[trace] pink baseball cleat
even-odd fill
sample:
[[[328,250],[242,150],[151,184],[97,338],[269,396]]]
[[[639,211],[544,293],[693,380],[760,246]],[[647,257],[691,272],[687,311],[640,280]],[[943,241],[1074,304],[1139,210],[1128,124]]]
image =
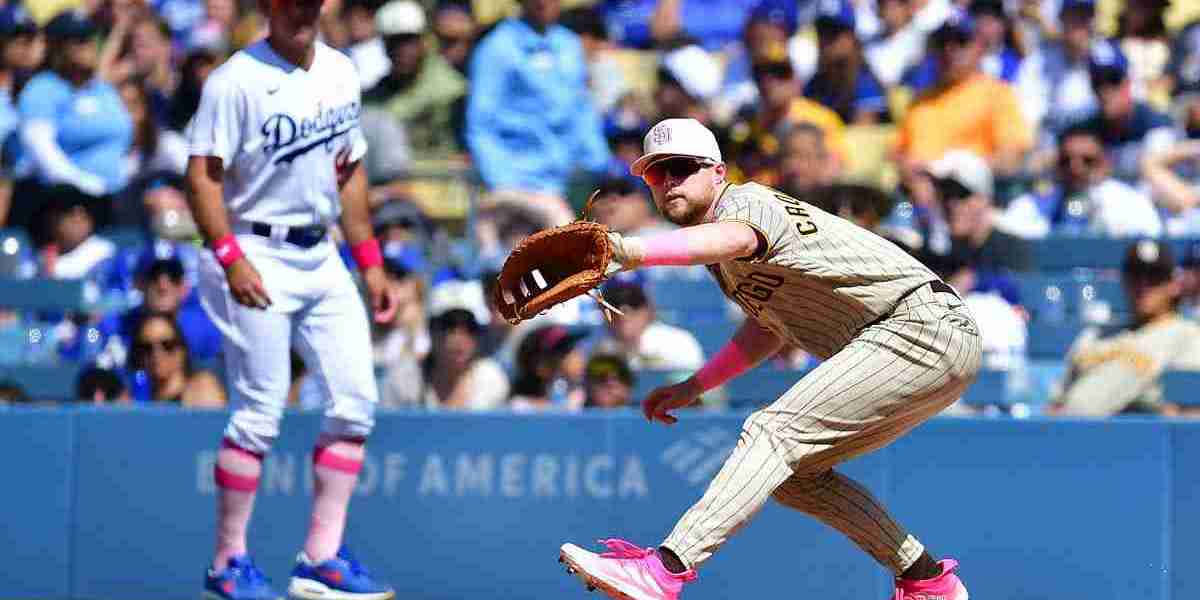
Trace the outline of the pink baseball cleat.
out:
[[[620,600],[677,600],[684,583],[694,581],[697,576],[693,569],[679,574],[671,573],[663,564],[654,548],[643,549],[627,541],[618,539],[608,539],[599,541],[611,550],[602,554],[596,554],[569,543],[561,546],[559,562],[566,563],[568,572],[577,575],[588,587],[589,591],[599,589],[611,597]]]
[[[926,580],[908,580],[897,578],[895,593],[893,600],[968,600],[969,595],[965,587],[959,578],[954,572],[958,565],[957,561],[950,559],[940,561],[943,570],[942,574],[935,578]]]

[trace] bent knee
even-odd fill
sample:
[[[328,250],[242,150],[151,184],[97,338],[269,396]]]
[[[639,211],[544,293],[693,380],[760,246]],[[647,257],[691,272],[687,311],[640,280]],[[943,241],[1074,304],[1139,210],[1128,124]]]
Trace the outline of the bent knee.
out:
[[[772,492],[773,498],[782,503],[794,505],[797,499],[814,496],[819,491],[827,486],[834,476],[833,468],[807,473],[797,473],[790,477]]]

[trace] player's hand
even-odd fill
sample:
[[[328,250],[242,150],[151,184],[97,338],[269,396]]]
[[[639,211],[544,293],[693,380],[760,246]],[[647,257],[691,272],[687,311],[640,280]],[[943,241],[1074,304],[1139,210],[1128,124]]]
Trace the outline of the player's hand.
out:
[[[678,419],[669,413],[670,411],[688,406],[694,403],[703,392],[691,377],[684,381],[673,385],[660,387],[651,392],[642,402],[643,415],[651,422],[658,421],[668,425],[674,424]]]
[[[246,258],[242,257],[229,266],[226,271],[226,275],[231,294],[238,303],[251,308],[264,309],[270,306],[272,302],[264,287],[260,274]]]
[[[389,284],[382,267],[372,267],[363,272],[363,277],[371,304],[375,320],[379,323],[389,323],[394,317],[399,305],[399,291]]]

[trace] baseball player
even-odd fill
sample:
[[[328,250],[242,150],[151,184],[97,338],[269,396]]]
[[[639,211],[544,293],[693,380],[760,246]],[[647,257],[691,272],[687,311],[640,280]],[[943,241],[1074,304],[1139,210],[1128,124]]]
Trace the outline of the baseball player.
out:
[[[212,251],[204,254],[200,275],[201,302],[222,333],[233,410],[214,467],[218,496],[216,553],[204,585],[204,597],[214,600],[278,598],[247,553],[246,534],[264,457],[277,436],[289,386],[289,350],[295,346],[326,397],[327,406],[322,431],[313,451],[314,501],[308,534],[289,583],[289,595],[301,599],[382,600],[394,597],[391,589],[379,583],[341,547],[348,504],[360,470],[377,400],[366,311],[352,278],[340,258],[328,230],[338,218],[360,270],[378,322],[389,321],[396,305],[386,288],[381,252],[370,227],[363,160],[367,146],[359,127],[360,87],[351,59],[315,40],[322,0],[260,0],[270,26],[269,37],[236,53],[206,81],[200,106],[188,128],[190,157],[187,175],[194,215]]]
[[[687,381],[654,390],[641,405],[646,418],[669,425],[677,421],[671,411],[691,405],[700,395],[751,368],[786,343],[801,347],[825,361],[770,405],[752,414],[744,423],[739,442],[700,500],[687,511],[657,548],[642,548],[621,539],[604,540],[610,552],[598,554],[564,543],[559,557],[588,584],[617,598],[675,600],[700,567],[770,499],[813,516],[840,531],[896,575],[896,600],[967,600],[969,594],[955,574],[956,560],[937,560],[862,486],[833,469],[837,464],[885,446],[952,403],[973,380],[982,360],[977,325],[954,290],[897,246],[842,219],[759,184],[731,185],[714,135],[694,119],[669,119],[656,124],[644,137],[644,154],[630,168],[650,186],[658,211],[682,229],[638,238],[609,233],[614,259],[626,267],[706,264],[722,289],[749,317],[729,342]]]

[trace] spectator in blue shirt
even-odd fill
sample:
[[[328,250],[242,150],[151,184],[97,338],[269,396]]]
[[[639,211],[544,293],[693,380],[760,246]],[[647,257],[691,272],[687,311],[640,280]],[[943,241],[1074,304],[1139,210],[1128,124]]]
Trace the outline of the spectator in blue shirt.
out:
[[[569,180],[577,170],[602,173],[611,158],[604,136],[601,121],[592,104],[587,83],[587,64],[579,36],[559,24],[560,0],[522,0],[523,16],[503,20],[480,42],[471,60],[466,139],[474,163],[491,195],[483,208],[512,207],[531,212],[548,226],[572,221],[574,214],[563,198]],[[480,231],[481,243],[494,245],[497,241],[485,231]]]
[[[1097,102],[1091,87],[1088,67],[1089,52],[1095,36],[1094,20],[1096,7],[1094,0],[1064,0],[1059,13],[1062,33],[1058,39],[1047,42],[1038,52],[1028,58],[1033,86],[1031,95],[1025,96],[1025,106],[1033,121],[1040,124],[1044,134],[1043,143],[1049,142],[1070,123],[1081,119],[1095,110]]]
[[[21,6],[11,4],[0,9],[0,153],[0,225],[4,224],[8,215],[11,197],[11,183],[15,158],[16,133],[20,119],[15,102],[16,91],[30,71],[40,64],[44,55],[44,43],[36,23]]]
[[[794,25],[797,19],[797,2],[784,0],[604,0],[597,6],[605,16],[610,32],[621,45],[639,48],[650,48],[682,38],[695,39],[709,51],[721,50],[740,38],[749,15],[760,6],[766,5]]]
[[[1166,70],[1167,74],[1171,79],[1174,87],[1173,94],[1200,92],[1200,19],[1193,22],[1176,34],[1172,47],[1171,58]]]
[[[815,24],[819,49],[817,71],[804,87],[804,95],[832,109],[848,124],[872,124],[890,121],[886,91],[865,61],[862,45],[856,37],[856,20],[854,8],[848,0],[827,0],[820,3]]]
[[[22,225],[29,225],[34,219],[34,213],[48,198],[58,194],[56,186],[70,188],[92,199],[90,208],[104,221],[111,207],[107,198],[123,189],[126,183],[123,162],[132,142],[132,122],[117,91],[111,84],[96,77],[98,59],[97,30],[87,18],[75,12],[64,12],[49,22],[45,30],[48,42],[49,68],[35,75],[25,86],[17,100],[21,119],[20,136],[24,154],[31,164],[33,175],[16,190],[23,200],[18,206],[33,206],[25,213]]]
[[[100,331],[117,333],[127,349],[131,348],[135,326],[146,314],[164,314],[172,316],[181,330],[192,359],[207,362],[217,358],[221,349],[221,335],[201,306],[197,294],[193,293],[194,271],[190,279],[184,262],[193,262],[196,257],[188,256],[186,248],[164,241],[157,241],[149,245],[139,256],[136,266],[135,282],[142,297],[141,304],[128,311],[101,324]]]
[[[1105,40],[1092,45],[1089,61],[1089,73],[1093,89],[1099,101],[1099,110],[1083,121],[1082,125],[1099,133],[1116,178],[1135,185],[1140,176],[1140,159],[1143,154],[1158,152],[1169,148],[1178,137],[1170,118],[1143,102],[1135,100],[1129,73],[1129,65],[1123,53],[1115,43]]]

